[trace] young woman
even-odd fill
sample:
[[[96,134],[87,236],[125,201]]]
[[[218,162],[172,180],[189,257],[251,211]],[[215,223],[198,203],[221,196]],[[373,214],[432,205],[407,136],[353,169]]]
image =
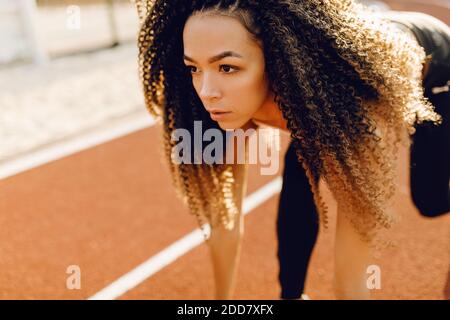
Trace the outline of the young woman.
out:
[[[150,112],[161,119],[164,127],[164,145],[174,184],[179,194],[202,225],[204,218],[210,223],[212,230],[208,240],[215,274],[217,299],[232,297],[243,229],[242,200],[246,187],[246,164],[197,162],[199,151],[187,152],[188,161],[179,161],[176,137],[181,129],[194,134],[196,121],[201,121],[203,130],[214,128],[223,132],[251,128],[262,124],[285,130],[293,139],[297,158],[305,172],[315,203],[319,209],[320,225],[327,228],[327,208],[320,195],[318,185],[320,177],[326,182],[338,202],[335,257],[335,291],[338,298],[370,298],[366,284],[366,269],[370,261],[371,247],[378,242],[379,231],[391,227],[394,217],[388,207],[395,190],[395,169],[398,146],[409,146],[408,134],[414,133],[414,123],[429,121],[439,124],[442,119],[424,97],[421,82],[422,65],[425,61],[425,52],[413,39],[403,34],[395,33],[388,24],[363,15],[361,7],[350,0],[260,1],[218,0],[200,1],[170,0],[138,5],[144,19],[139,37],[140,68],[146,102]],[[230,151],[229,140],[225,140],[224,156]],[[297,197],[299,208],[303,200]]]

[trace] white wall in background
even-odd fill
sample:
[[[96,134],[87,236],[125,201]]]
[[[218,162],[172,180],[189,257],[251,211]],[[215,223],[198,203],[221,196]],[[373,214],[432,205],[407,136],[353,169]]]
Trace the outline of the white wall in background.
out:
[[[19,59],[30,59],[37,63],[42,63],[47,60],[47,56],[42,44],[42,42],[37,25],[37,10],[35,0],[0,0],[0,63],[7,63]]]

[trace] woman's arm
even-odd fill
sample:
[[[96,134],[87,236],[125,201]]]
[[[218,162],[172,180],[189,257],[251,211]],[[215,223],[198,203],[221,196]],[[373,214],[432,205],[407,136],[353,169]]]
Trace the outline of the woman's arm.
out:
[[[337,208],[337,220],[335,244],[335,275],[334,284],[336,297],[339,299],[370,299],[370,291],[367,285],[367,280],[368,276],[367,269],[372,263],[372,255],[370,243],[361,240],[359,235],[346,216],[349,212],[338,203]],[[386,136],[387,132],[387,126],[385,121],[379,117],[371,115],[376,120],[377,126],[375,132],[381,139],[379,143],[387,147],[391,152],[395,152]],[[408,144],[404,145],[403,143],[399,145],[395,167],[396,165],[397,170],[409,167],[409,163],[405,164],[400,162],[399,154],[408,154]],[[395,183],[398,185],[407,185],[407,181],[401,178],[398,171],[395,174]],[[384,210],[391,210],[392,203],[389,202],[384,204],[385,206]],[[403,142],[408,142],[408,136],[405,128]],[[379,168],[372,158],[370,160],[374,168]],[[355,216],[355,212],[349,215]]]
[[[236,180],[235,189],[239,213],[236,219],[236,224],[232,230],[227,230],[221,225],[218,226],[211,230],[211,235],[208,241],[213,267],[215,282],[215,299],[231,299],[233,294],[236,280],[237,269],[240,257],[241,245],[244,232],[244,220],[242,210],[243,197],[245,197],[248,164],[233,164],[233,170]],[[248,157],[248,149],[246,146],[246,160]]]
[[[367,286],[367,268],[370,263],[371,254],[368,242],[362,241],[348,219],[338,204],[337,217],[337,222],[335,244],[335,271],[334,286],[336,298],[341,299],[370,299],[370,292]]]

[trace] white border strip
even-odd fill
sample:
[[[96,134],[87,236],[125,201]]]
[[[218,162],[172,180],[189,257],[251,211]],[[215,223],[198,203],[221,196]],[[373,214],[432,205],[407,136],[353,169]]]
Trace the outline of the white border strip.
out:
[[[151,257],[146,261],[121,277],[100,291],[87,299],[89,300],[112,300],[117,298],[138,285],[159,271],[202,243],[204,240],[200,229],[198,228],[172,244],[155,255]],[[244,199],[243,208],[243,213],[245,215],[276,194],[281,191],[282,182],[282,178],[278,177],[262,187]],[[210,228],[208,224],[203,225],[209,234]]]
[[[73,154],[81,151],[107,142],[145,128],[153,126],[156,122],[148,113],[141,113],[129,119],[120,120],[117,124],[108,126],[87,134],[77,136],[69,140],[52,144],[52,145],[27,154],[18,158],[4,163],[0,163],[0,179],[4,179],[20,173]]]

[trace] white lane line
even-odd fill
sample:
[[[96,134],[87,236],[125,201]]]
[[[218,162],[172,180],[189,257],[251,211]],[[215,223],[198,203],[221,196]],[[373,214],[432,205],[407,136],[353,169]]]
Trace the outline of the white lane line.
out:
[[[7,178],[17,174],[73,154],[81,151],[104,143],[131,133],[154,125],[155,121],[147,112],[140,112],[135,115],[120,120],[116,120],[114,124],[106,126],[92,132],[86,134],[82,134],[64,141],[55,143],[24,155],[12,160],[0,163],[0,179]]]
[[[112,300],[117,298],[138,285],[159,271],[202,243],[203,243],[203,236],[200,229],[198,228],[185,236],[150,258],[103,289],[89,298],[87,300]],[[276,194],[280,192],[282,184],[282,178],[278,177],[262,187],[244,199],[243,208],[244,215],[248,214],[252,210],[257,207]],[[209,234],[210,231],[209,224],[203,225]]]

